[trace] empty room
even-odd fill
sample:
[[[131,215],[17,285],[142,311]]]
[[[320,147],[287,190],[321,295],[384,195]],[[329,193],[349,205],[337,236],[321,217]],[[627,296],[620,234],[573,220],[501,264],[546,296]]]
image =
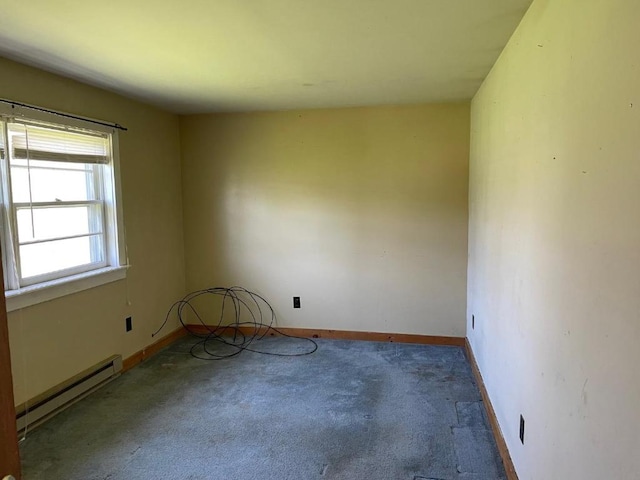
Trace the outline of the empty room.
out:
[[[640,476],[640,229],[640,4],[637,0],[564,0],[230,1],[0,1],[0,241],[4,289],[0,310],[0,467],[2,480],[288,479],[447,480],[637,480]]]

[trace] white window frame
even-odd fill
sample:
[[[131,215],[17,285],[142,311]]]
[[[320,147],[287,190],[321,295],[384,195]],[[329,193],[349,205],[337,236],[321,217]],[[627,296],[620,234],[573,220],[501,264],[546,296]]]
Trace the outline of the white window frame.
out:
[[[16,243],[11,235],[16,235],[15,214],[16,209],[10,201],[7,190],[8,181],[6,176],[10,174],[9,164],[8,145],[5,145],[5,160],[0,160],[1,192],[0,225],[2,229],[1,240],[7,311],[13,311],[125,278],[127,268],[120,175],[118,132],[115,128],[75,118],[69,118],[24,107],[0,104],[0,116],[4,117],[2,121],[8,121],[12,118],[54,125],[107,133],[111,141],[110,161],[102,178],[102,199],[104,206],[103,216],[105,245],[105,261],[88,270],[84,268],[73,268],[32,278],[28,285],[20,287],[16,274],[17,270],[12,262],[19,261],[15,252]]]

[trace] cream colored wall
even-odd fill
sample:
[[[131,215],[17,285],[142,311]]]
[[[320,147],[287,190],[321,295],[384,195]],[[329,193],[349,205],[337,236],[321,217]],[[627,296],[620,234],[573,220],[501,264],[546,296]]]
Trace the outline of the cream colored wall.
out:
[[[536,0],[472,104],[468,316],[476,315],[476,327],[467,331],[521,480],[564,479],[633,479],[640,473],[640,373],[640,312],[640,58],[638,54],[640,3],[636,0]],[[526,418],[525,446],[518,441],[519,414]]]
[[[9,315],[10,343],[16,400],[18,404],[65,380],[110,355],[117,353],[127,357],[153,342],[151,334],[161,323],[170,304],[183,295],[185,286],[182,218],[179,128],[177,117],[113,94],[0,58],[0,97],[67,112],[120,123],[130,129],[120,134],[120,156],[124,217],[130,265],[126,279],[14,312]],[[125,333],[124,318],[133,316],[133,331]],[[173,320],[163,335],[178,327]]]
[[[186,116],[181,119],[187,289],[239,284],[263,294],[275,307],[282,326],[457,336],[465,336],[469,104]],[[292,296],[301,296],[302,309],[292,309]]]

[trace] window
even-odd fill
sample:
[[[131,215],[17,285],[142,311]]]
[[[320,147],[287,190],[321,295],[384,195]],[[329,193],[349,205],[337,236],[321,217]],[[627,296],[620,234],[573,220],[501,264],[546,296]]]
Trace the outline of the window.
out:
[[[120,258],[123,249],[117,204],[117,165],[115,152],[116,134],[111,129],[88,125],[59,124],[20,116],[0,115],[0,160],[2,207],[2,242],[4,278],[8,301],[13,294],[84,278],[91,274],[104,273],[121,265]]]

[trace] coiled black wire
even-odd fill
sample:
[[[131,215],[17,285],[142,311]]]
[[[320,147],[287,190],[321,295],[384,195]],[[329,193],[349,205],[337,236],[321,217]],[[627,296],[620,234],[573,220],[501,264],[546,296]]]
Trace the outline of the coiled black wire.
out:
[[[182,326],[189,334],[200,339],[191,347],[190,352],[193,357],[205,360],[220,360],[232,357],[246,351],[267,355],[290,357],[309,355],[315,352],[319,345],[311,338],[299,337],[287,334],[274,327],[276,320],[275,312],[269,303],[261,296],[242,287],[235,286],[230,288],[224,287],[215,287],[191,292],[173,304],[168,311],[164,321],[158,330],[152,334],[152,337],[158,334],[167,323],[174,309]],[[309,343],[310,347],[303,351],[292,353],[277,351],[268,351],[257,347],[256,342],[268,335],[275,334]],[[192,303],[197,298],[210,295],[222,297],[219,319],[215,325],[207,324],[198,311]],[[189,326],[183,319],[183,313],[185,309],[193,314],[206,330],[205,334],[199,333]],[[234,321],[229,324],[223,324],[225,310],[229,301],[233,307]],[[251,334],[246,333],[247,327],[251,328]]]

